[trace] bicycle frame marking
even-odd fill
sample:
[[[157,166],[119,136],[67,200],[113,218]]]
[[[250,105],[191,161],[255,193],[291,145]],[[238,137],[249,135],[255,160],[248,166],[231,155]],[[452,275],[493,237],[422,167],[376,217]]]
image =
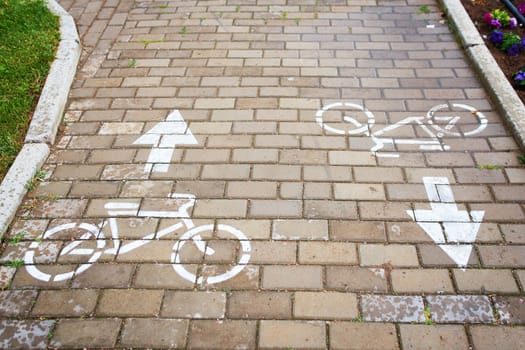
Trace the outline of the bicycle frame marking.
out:
[[[41,239],[48,238],[59,231],[77,228],[87,231],[80,238],[70,243],[62,249],[60,255],[91,255],[87,263],[81,264],[73,271],[54,275],[41,272],[34,264],[35,250],[39,247],[39,242],[33,242],[24,256],[27,272],[37,279],[47,282],[51,281],[56,282],[64,281],[84,272],[104,254],[117,255],[128,253],[153,241],[185,227],[187,230],[177,241],[170,256],[174,270],[183,278],[191,282],[200,284],[204,283],[213,284],[225,281],[235,276],[245,268],[251,256],[251,245],[247,237],[240,231],[228,225],[218,224],[216,229],[229,232],[240,242],[242,254],[236,265],[226,272],[218,275],[205,278],[202,276],[198,277],[184,268],[179,252],[184,245],[190,241],[194,244],[200,252],[206,255],[213,255],[216,251],[207,245],[200,235],[202,231],[212,231],[216,228],[214,224],[203,225],[196,228],[187,211],[195,204],[195,196],[186,194],[172,194],[170,198],[188,200],[175,211],[147,211],[139,210],[139,204],[131,202],[108,202],[105,207],[111,217],[107,220],[111,234],[111,240],[113,247],[104,250],[106,243],[104,235],[101,230],[104,224],[98,226],[86,223],[70,223],[57,226],[45,232]],[[161,230],[144,235],[142,239],[132,241],[121,245],[117,218],[126,216],[147,217],[178,218],[180,221]],[[96,249],[76,248],[81,244],[89,239],[92,234],[95,238]]]
[[[400,157],[400,153],[388,152],[379,153],[379,151],[384,148],[385,144],[398,145],[419,145],[419,149],[423,151],[445,151],[450,149],[450,146],[443,144],[441,139],[445,133],[455,137],[470,136],[482,132],[487,126],[487,119],[483,114],[472,107],[464,104],[442,104],[434,106],[427,112],[426,116],[415,116],[407,117],[400,121],[375,131],[371,131],[376,121],[374,115],[368,110],[362,106],[357,104],[345,102],[335,102],[324,107],[316,113],[316,121],[319,126],[329,132],[341,135],[357,135],[362,134],[370,137],[375,144],[370,149],[371,153],[377,157],[387,157],[396,158]],[[346,107],[364,113],[367,118],[367,122],[363,124],[354,118],[349,116],[343,116],[342,121],[353,125],[355,129],[347,131],[335,128],[327,124],[323,119],[323,114],[331,108]],[[468,111],[478,118],[479,125],[475,130],[461,133],[452,131],[460,119],[460,116],[436,116],[436,112],[442,109],[453,107]],[[407,125],[414,125],[422,130],[429,137],[424,139],[384,137],[386,133]],[[434,120],[447,123],[445,127],[434,123]]]

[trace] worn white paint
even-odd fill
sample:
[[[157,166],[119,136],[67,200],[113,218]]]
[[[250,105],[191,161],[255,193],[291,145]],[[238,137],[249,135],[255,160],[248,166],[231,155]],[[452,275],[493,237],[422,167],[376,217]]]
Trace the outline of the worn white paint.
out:
[[[431,210],[421,209],[412,211],[407,209],[407,213],[459,267],[466,267],[473,247],[471,243],[475,241],[479,229],[484,216],[484,211],[474,210],[473,211],[459,210],[454,198],[452,190],[447,177],[423,177],[423,181],[431,208]]]
[[[166,117],[165,121],[158,123],[143,135],[138,138],[133,144],[138,145],[153,145],[144,168],[144,172],[167,172],[174,150],[177,145],[186,144],[199,144],[189,128],[182,115],[178,110],[175,110]]]
[[[227,232],[233,236],[241,244],[241,256],[238,262],[229,270],[221,274],[213,276],[208,276],[205,278],[202,276],[197,277],[194,273],[187,271],[179,253],[185,244],[191,240],[201,252],[210,256],[215,252],[203,242],[200,233],[204,231],[211,231],[215,228],[213,224],[209,224],[196,227],[186,232],[173,247],[173,252],[171,256],[172,266],[179,275],[190,282],[200,284],[215,284],[220,283],[232,278],[241,272],[246,266],[250,259],[251,253],[251,245],[247,237],[239,230],[228,225],[220,224],[217,227],[218,230]]]
[[[487,119],[483,114],[472,107],[464,104],[442,104],[432,107],[425,116],[409,116],[398,122],[374,131],[375,118],[373,114],[364,107],[353,103],[337,102],[327,105],[316,113],[316,121],[318,125],[329,132],[342,135],[358,135],[360,134],[368,136],[373,140],[375,144],[370,150],[376,157],[382,157],[399,158],[399,153],[388,151],[384,151],[385,146],[390,145],[392,149],[397,145],[413,145],[418,147],[422,151],[446,151],[451,147],[443,143],[442,137],[446,135],[457,137],[471,136],[481,132],[487,127]],[[324,113],[328,110],[343,107],[359,111],[365,114],[367,119],[365,125],[353,117],[347,115],[343,116],[341,122],[346,122],[348,126],[348,130],[341,129],[332,126],[323,120]],[[477,123],[472,131],[462,131],[462,133],[452,130],[457,126],[462,116],[452,115],[436,115],[443,110],[457,109],[469,112],[476,117]],[[403,127],[417,128],[422,132],[423,136],[418,138],[409,138],[389,137],[388,133]]]
[[[170,211],[139,211],[140,203],[134,202],[108,202],[105,207],[111,217],[107,221],[112,236],[112,240],[106,240],[101,229],[105,224],[98,226],[86,223],[67,223],[48,230],[41,236],[42,240],[53,239],[54,235],[60,232],[73,229],[85,231],[78,239],[71,242],[62,249],[60,255],[83,255],[88,257],[87,263],[79,265],[75,270],[55,274],[47,273],[41,270],[39,265],[35,265],[35,254],[41,242],[32,242],[24,257],[27,272],[35,278],[47,282],[57,282],[67,280],[87,270],[99,259],[102,254],[117,255],[125,254],[135,250],[155,240],[184,228],[187,230],[175,244],[171,258],[175,271],[187,280],[201,284],[214,284],[222,282],[235,276],[245,268],[250,258],[251,245],[247,237],[240,231],[228,225],[218,224],[217,229],[228,233],[240,242],[241,248],[241,255],[238,262],[227,271],[221,274],[204,278],[198,277],[185,269],[178,252],[187,242],[191,242],[205,255],[215,255],[215,250],[208,246],[199,234],[204,231],[211,231],[215,228],[213,224],[195,226],[188,213],[195,203],[195,195],[176,193],[169,196],[171,200],[175,199],[179,209]],[[142,239],[132,241],[122,245],[119,238],[119,230],[117,218],[124,216],[180,218],[180,221],[157,232],[145,233]],[[95,243],[96,248],[84,248],[83,244],[88,240]],[[113,243],[111,248],[105,249],[106,242]]]

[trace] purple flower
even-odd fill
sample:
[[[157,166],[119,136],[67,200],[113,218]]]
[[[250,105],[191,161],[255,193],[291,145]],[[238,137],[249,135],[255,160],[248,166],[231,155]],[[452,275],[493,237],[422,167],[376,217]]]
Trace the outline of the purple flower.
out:
[[[490,40],[493,44],[498,45],[502,43],[503,41],[504,35],[502,32],[495,30],[491,32],[490,36]]]
[[[521,14],[525,14],[525,2],[524,2],[519,5],[518,6],[518,10]]]
[[[523,71],[519,71],[519,72],[515,74],[514,79],[515,81],[520,82],[524,81],[525,79],[525,72]]]
[[[513,18],[510,18],[509,24],[511,28],[516,28],[518,24],[517,19],[515,17],[511,17]]]
[[[489,12],[484,15],[484,19],[485,23],[490,24],[493,19],[493,17],[491,13]],[[523,3],[524,4],[525,6],[525,3]]]
[[[491,19],[490,25],[498,29],[502,26],[499,20],[495,19],[493,19],[492,21]]]
[[[524,48],[525,50],[525,38],[522,38],[520,42],[520,44],[523,50]]]
[[[518,56],[520,52],[520,46],[517,44],[513,44],[507,49],[507,53],[512,56]]]

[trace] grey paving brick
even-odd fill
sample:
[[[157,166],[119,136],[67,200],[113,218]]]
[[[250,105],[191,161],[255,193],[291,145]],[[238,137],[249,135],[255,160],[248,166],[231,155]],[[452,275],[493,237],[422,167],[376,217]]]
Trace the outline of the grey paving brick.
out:
[[[426,300],[430,309],[432,320],[439,323],[461,323],[465,322],[472,323],[490,323],[494,321],[494,316],[491,304],[489,298],[486,296],[468,295],[438,295],[434,296],[427,296]]]
[[[330,325],[330,344],[332,349],[343,350],[394,350],[399,349],[395,326],[388,323],[369,323],[347,322],[335,322]]]
[[[182,348],[186,343],[186,338],[189,321],[185,320],[167,319],[151,319],[131,318],[124,321],[122,333],[119,345],[129,347],[160,348]]]
[[[0,333],[0,347],[6,349],[47,349],[48,337],[54,326],[55,321],[51,320],[0,320],[0,325],[2,330]]]
[[[37,296],[37,291],[25,290],[6,290],[2,292],[2,298],[0,301],[0,315],[3,317],[21,317],[28,316],[33,304],[36,300]]]
[[[464,327],[460,325],[408,325],[404,324],[400,326],[401,341],[403,345],[404,349],[440,349],[444,350],[451,349],[466,349],[469,347],[468,340]]]
[[[59,321],[54,331],[50,344],[51,347],[78,348],[89,347],[110,348],[115,346],[122,320],[114,318],[98,318],[96,319],[63,319]]]
[[[270,349],[291,347],[295,348],[326,349],[326,341],[325,326],[323,322],[284,321],[262,320],[260,326],[259,347],[262,349]]]
[[[238,320],[224,321],[202,320],[198,320],[191,323],[189,333],[189,337],[187,345],[188,349],[220,349],[231,348],[256,349],[256,323],[253,321],[244,321]]]
[[[512,327],[481,325],[477,326],[473,326],[469,327],[473,341],[473,346],[477,349],[483,350],[496,349],[494,348],[509,350],[523,348],[525,345],[525,327]]]
[[[363,320],[374,322],[400,322],[404,323],[409,322],[424,322],[425,318],[424,313],[424,309],[423,298],[418,296],[401,296],[379,295],[361,295],[361,307]]]

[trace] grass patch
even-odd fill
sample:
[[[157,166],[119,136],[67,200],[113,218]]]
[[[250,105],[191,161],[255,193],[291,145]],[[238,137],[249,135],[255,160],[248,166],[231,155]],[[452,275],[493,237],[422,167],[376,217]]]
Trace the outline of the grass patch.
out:
[[[43,0],[0,0],[0,181],[3,179],[9,167],[20,150],[34,109],[48,73],[50,65],[55,56],[56,48],[60,38],[58,18],[49,11]]]

